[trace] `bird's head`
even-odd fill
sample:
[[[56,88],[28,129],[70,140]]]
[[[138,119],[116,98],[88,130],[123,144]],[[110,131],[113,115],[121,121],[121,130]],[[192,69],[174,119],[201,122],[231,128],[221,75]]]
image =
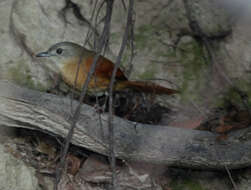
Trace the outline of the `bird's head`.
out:
[[[84,58],[90,54],[92,52],[79,45],[75,43],[69,42],[59,42],[61,43],[57,43],[51,46],[47,51],[43,52],[37,54],[36,57],[45,57],[52,61],[54,63],[50,65],[47,66],[55,72],[60,72],[60,71],[63,67],[63,66],[71,61],[79,61]]]

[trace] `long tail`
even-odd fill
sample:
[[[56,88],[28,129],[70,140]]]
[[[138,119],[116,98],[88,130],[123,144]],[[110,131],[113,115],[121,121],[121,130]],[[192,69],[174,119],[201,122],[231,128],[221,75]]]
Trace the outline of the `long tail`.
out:
[[[130,88],[138,91],[142,91],[146,93],[165,94],[169,95],[177,93],[179,93],[179,91],[172,89],[166,88],[156,84],[150,82],[136,81],[120,81],[117,87],[117,89],[119,89]]]

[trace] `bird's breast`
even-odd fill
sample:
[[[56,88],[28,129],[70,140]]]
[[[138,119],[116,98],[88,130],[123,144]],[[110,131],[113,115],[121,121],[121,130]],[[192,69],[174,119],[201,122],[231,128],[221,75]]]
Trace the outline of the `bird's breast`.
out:
[[[81,90],[82,86],[83,83],[84,85],[85,79],[86,81],[88,71],[87,70],[86,72],[83,64],[80,64],[75,61],[67,61],[69,62],[65,63],[61,70],[62,80],[63,78],[64,82],[71,86],[76,88],[80,90]]]

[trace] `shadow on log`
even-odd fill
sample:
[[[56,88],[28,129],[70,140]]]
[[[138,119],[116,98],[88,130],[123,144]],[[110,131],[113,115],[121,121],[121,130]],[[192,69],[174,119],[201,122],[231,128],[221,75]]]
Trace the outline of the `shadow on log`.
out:
[[[126,160],[146,162],[154,164],[160,164],[170,166],[174,166],[205,169],[223,169],[227,167],[231,169],[243,168],[251,165],[251,142],[250,138],[251,132],[250,128],[237,131],[231,132],[228,139],[220,143],[216,141],[216,135],[207,131],[203,131],[175,128],[168,126],[159,126],[142,124],[128,121],[114,116],[115,153],[117,158]],[[24,88],[6,81],[0,81],[0,125],[4,127],[19,127],[48,132],[65,137],[70,127],[70,120],[72,112],[76,107],[78,102],[65,98]],[[81,115],[74,133],[72,143],[104,155],[108,155],[108,128],[107,124],[108,114],[99,114],[91,107],[87,105],[83,105],[81,111]]]

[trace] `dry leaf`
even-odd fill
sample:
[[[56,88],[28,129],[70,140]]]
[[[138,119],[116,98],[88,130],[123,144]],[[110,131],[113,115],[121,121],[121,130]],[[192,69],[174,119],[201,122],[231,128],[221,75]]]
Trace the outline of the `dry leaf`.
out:
[[[68,154],[67,157],[67,172],[73,175],[77,175],[76,174],[79,170],[81,164],[81,160],[77,157],[73,155]]]

